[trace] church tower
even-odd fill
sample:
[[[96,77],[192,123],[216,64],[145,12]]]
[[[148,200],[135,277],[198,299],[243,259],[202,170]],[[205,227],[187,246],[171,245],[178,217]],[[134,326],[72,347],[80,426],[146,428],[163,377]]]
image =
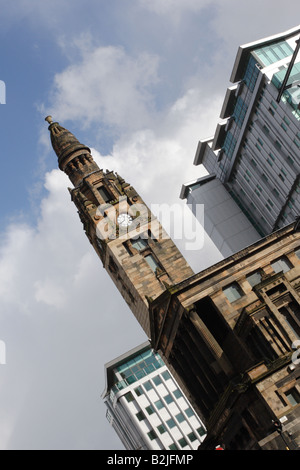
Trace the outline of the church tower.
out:
[[[194,274],[177,248],[133,187],[113,171],[102,171],[93,159],[89,148],[82,144],[69,132],[48,116],[49,128],[53,147],[57,155],[59,168],[67,174],[73,185],[69,190],[87,235],[107,271],[151,341],[151,345],[166,361],[195,409],[205,422],[207,437],[200,448],[211,449],[222,442],[228,450],[292,449],[300,447],[300,366],[298,352],[300,333],[300,224],[298,220],[199,273]]]
[[[67,174],[73,185],[73,189],[69,189],[72,200],[76,206],[86,234],[110,276],[147,335],[150,339],[149,303],[176,284],[193,275],[193,272],[175,245],[133,187],[120,176],[112,171],[104,171],[98,167],[92,156],[89,148],[78,141],[73,134],[55,122],[49,116],[45,119],[49,124],[49,128],[53,148],[58,158],[58,167]]]

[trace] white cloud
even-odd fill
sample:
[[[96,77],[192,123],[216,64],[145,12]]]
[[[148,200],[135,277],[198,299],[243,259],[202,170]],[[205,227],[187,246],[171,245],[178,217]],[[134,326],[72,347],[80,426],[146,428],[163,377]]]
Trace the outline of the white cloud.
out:
[[[300,8],[298,0],[287,0],[282,10],[282,5],[279,1],[269,0],[254,0],[250,3],[246,0],[227,0],[225,1],[217,0],[218,6],[218,13],[215,17],[214,22],[214,28],[227,44],[227,46],[236,48],[240,45],[267,37],[287,30],[296,26],[298,20],[293,18],[299,18]],[[234,24],[233,21],[233,13],[234,15]],[[285,14],[287,12],[292,14]]]
[[[122,47],[93,47],[83,36],[82,41],[75,42],[80,52],[80,59],[55,76],[54,85],[54,92],[52,98],[52,108],[60,120],[78,119],[86,126],[96,122],[102,122],[109,126],[115,126],[122,129],[133,129],[139,126],[148,124],[153,106],[150,88],[157,82],[158,57],[145,52],[134,57],[127,54]]]
[[[2,247],[0,265],[1,294],[0,307],[3,340],[7,343],[7,358],[5,387],[0,387],[0,402],[9,412],[8,432],[4,437],[3,448],[83,447],[108,448],[112,446],[118,447],[118,439],[104,422],[104,410],[99,397],[104,387],[103,364],[146,339],[144,334],[103,268],[88,242],[67,189],[70,184],[67,177],[58,170],[53,170],[44,176],[47,195],[40,203],[40,212],[36,227],[10,225]],[[135,108],[146,114],[147,119],[141,117],[134,131],[129,126],[116,142],[110,155],[103,157],[96,150],[92,152],[101,167],[114,169],[134,185],[148,204],[156,202],[180,203],[178,197],[182,183],[194,173],[192,162],[200,130],[208,129],[219,108],[219,99],[209,100],[206,113],[202,111],[205,97],[199,89],[190,89],[174,103],[159,113],[152,113],[151,100],[145,99],[140,90],[152,83],[153,72],[151,58],[149,67],[142,59],[131,71],[132,59],[121,50],[97,48],[85,51],[82,59],[59,76],[60,86],[56,93],[63,99],[63,89],[67,95],[66,101],[54,103],[53,111],[63,126],[65,116],[82,119],[90,115],[92,122],[97,122],[99,109],[94,101],[106,101],[105,121],[121,123],[132,103],[126,95],[122,106],[116,108],[114,99],[105,100],[101,88],[95,85],[99,76],[98,59],[105,57],[115,72],[121,71],[134,99]],[[92,70],[92,60],[96,60],[97,73],[86,84],[88,88],[86,106],[81,108],[81,102],[72,103],[71,97],[80,88],[87,62]],[[13,401],[5,394],[8,389],[13,393]],[[46,422],[47,426],[41,432],[41,425]],[[25,431],[30,420],[30,432]]]
[[[76,61],[55,77],[53,89],[51,114],[63,125],[67,126],[66,120],[75,121],[93,127],[95,133],[103,126],[112,126],[119,129],[119,138],[115,139],[113,149],[110,156],[106,155],[101,164],[105,168],[115,169],[134,185],[138,184],[142,185],[143,193],[166,202],[178,198],[182,182],[193,177],[195,171],[192,162],[199,138],[206,137],[214,132],[221,106],[221,94],[209,95],[197,78],[190,80],[191,84],[177,99],[159,110],[155,108],[154,101],[158,99],[152,86],[159,82],[159,57],[146,53],[140,54],[135,57],[126,52],[123,48],[110,47],[95,47],[89,37],[85,35],[72,44],[80,53]],[[155,195],[150,192],[156,183]],[[104,140],[106,133],[102,131]],[[101,144],[101,134],[99,138]]]
[[[185,204],[178,199],[182,184],[195,178],[195,170],[200,177],[204,172],[194,167],[192,162],[199,138],[206,137],[214,132],[219,111],[221,107],[221,96],[208,94],[195,79],[182,95],[159,111],[153,108],[153,99],[147,99],[139,92],[147,85],[157,81],[157,60],[153,66],[152,58],[144,54],[142,62],[138,60],[133,71],[131,65],[135,60],[124,51],[114,48],[95,47],[89,37],[85,36],[74,43],[80,52],[80,58],[63,72],[56,76],[54,88],[54,100],[51,112],[62,124],[68,127],[64,120],[68,118],[80,122],[88,121],[96,131],[103,125],[115,123],[115,127],[122,126],[119,137],[115,141],[110,155],[101,156],[97,149],[92,152],[100,167],[111,169],[119,173],[136,188],[147,204]],[[114,91],[120,81],[123,98],[122,106],[116,105]],[[82,86],[84,76],[88,99],[83,99],[78,91]],[[102,73],[119,77],[119,81],[105,81],[102,77]],[[108,69],[105,73],[98,65],[98,55],[103,58],[102,63]],[[130,83],[131,93],[127,94],[122,87],[123,83]],[[99,84],[103,82],[105,88],[111,88],[110,94],[103,90]],[[182,250],[185,244],[181,240],[177,242]],[[134,120],[126,119],[131,113],[135,116]],[[80,134],[75,136],[81,141]],[[89,74],[92,69],[95,75]],[[141,70],[151,71],[146,73]]]
[[[105,422],[105,411],[100,398],[104,385],[103,364],[145,340],[145,335],[105,271],[87,239],[67,189],[70,184],[67,177],[57,169],[45,174],[44,184],[48,194],[40,201],[36,226],[13,224],[7,228],[0,254],[0,301],[1,339],[7,344],[7,361],[0,385],[0,405],[6,411],[7,421],[1,423],[1,448],[96,448],[105,449],[122,447],[117,437]],[[123,47],[95,45],[87,34],[72,43],[73,52],[60,37],[61,46],[67,47],[71,63],[60,73],[55,76],[51,99],[53,117],[73,132],[71,120],[96,131],[102,126],[112,127],[119,135],[109,156],[102,156],[95,149],[94,154],[101,167],[115,170],[133,184],[148,204],[159,202],[180,203],[178,197],[182,183],[195,174],[192,162],[198,138],[213,131],[216,115],[219,111],[219,98],[207,98],[199,86],[188,87],[176,100],[158,110],[153,103],[160,98],[154,94],[160,79],[159,71],[160,59],[155,53],[143,52],[130,53]],[[49,150],[49,135],[46,124],[40,141]]]
[[[143,196],[148,203],[155,202],[167,203],[171,204],[178,201],[180,191],[182,183],[195,178],[195,172],[200,171],[193,166],[193,159],[200,137],[211,135],[215,127],[216,119],[221,103],[220,97],[207,97],[198,89],[190,89],[169,108],[157,120],[153,120],[151,128],[145,128],[132,133],[125,133],[114,145],[110,156],[104,156],[98,160],[101,168],[107,168],[115,170],[134,186]]]
[[[65,304],[64,300],[65,292],[61,286],[56,283],[53,279],[47,279],[47,278],[42,281],[40,280],[35,281],[34,285],[33,285],[35,293],[35,298],[37,302],[43,302],[48,305],[56,307],[61,309]]]
[[[141,6],[160,15],[166,15],[170,18],[174,19],[179,20],[181,15],[185,13],[193,13],[198,12],[211,3],[211,0],[153,0],[150,2],[147,0],[138,0]]]
[[[5,412],[0,428],[1,448],[30,449],[57,448],[123,448],[105,420],[105,410],[100,398],[104,385],[103,364],[124,351],[124,344],[128,349],[145,340],[144,334],[121,297],[116,295],[116,291],[87,240],[66,186],[66,177],[55,169],[46,175],[47,196],[41,202],[41,212],[37,227],[11,225],[2,244],[0,260],[0,304],[1,338],[7,346],[7,365],[1,366],[0,391],[0,402]],[[119,330],[127,332],[118,343]]]
[[[134,17],[136,27],[132,32],[124,22],[113,23],[114,32],[121,31],[127,42],[126,46],[107,45],[104,35],[94,28],[91,34],[80,34],[90,28],[90,24],[82,24],[79,16],[74,23],[75,2],[16,1],[10,2],[1,21],[13,22],[26,18],[43,28],[61,31],[57,38],[69,61],[67,66],[54,77],[50,112],[63,126],[70,127],[75,123],[89,130],[93,136],[103,127],[111,127],[117,136],[110,154],[105,156],[93,149],[93,154],[101,167],[116,170],[138,190],[147,203],[180,203],[178,197],[182,183],[197,178],[199,170],[192,163],[198,140],[214,133],[231,66],[239,44],[292,27],[289,15],[283,17],[273,0],[246,2],[242,0],[215,1],[185,0],[138,0],[140,8]],[[119,440],[106,424],[100,396],[104,386],[103,364],[144,340],[144,334],[106,273],[84,234],[75,208],[66,189],[70,184],[66,176],[54,169],[45,176],[46,195],[39,204],[39,215],[36,226],[15,223],[7,226],[0,253],[0,339],[7,344],[7,364],[0,369],[0,407],[1,412],[0,439],[2,448],[121,448]],[[171,88],[179,75],[183,78],[170,95],[174,99],[167,101],[157,92],[162,82]],[[215,261],[208,249],[199,252],[199,269]],[[209,33],[201,15],[203,9],[212,4],[214,8]],[[167,53],[175,43],[184,45],[185,58],[173,50],[171,67]],[[162,17],[165,28],[158,27],[156,20],[145,14],[145,8]],[[291,0],[286,5],[296,18],[299,4]],[[41,139],[49,149],[49,136],[46,127]],[[195,268],[197,263],[194,253],[184,253]],[[101,13],[97,2],[80,2],[86,8],[97,3],[97,15]],[[185,65],[192,62],[197,65],[187,73]],[[163,62],[165,77],[160,76]],[[167,49],[163,41],[170,41]]]

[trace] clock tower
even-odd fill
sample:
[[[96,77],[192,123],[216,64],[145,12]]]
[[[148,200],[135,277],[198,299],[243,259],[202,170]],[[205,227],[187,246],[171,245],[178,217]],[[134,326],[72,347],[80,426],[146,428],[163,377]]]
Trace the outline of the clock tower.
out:
[[[152,347],[162,355],[195,409],[205,421],[208,436],[200,448],[211,449],[222,442],[228,450],[289,449],[300,448],[300,366],[294,350],[298,347],[300,331],[300,243],[299,220],[195,275],[181,254],[134,188],[119,175],[111,171],[100,169],[94,160],[88,147],[82,144],[67,130],[47,117],[53,147],[57,155],[59,168],[67,174],[74,187],[68,190],[76,206],[86,234],[110,276],[151,341]]]
[[[58,167],[66,173],[74,187],[69,189],[72,200],[76,206],[86,234],[110,276],[142,327],[150,339],[151,333],[149,314],[149,304],[164,292],[194,274],[192,270],[171,239],[132,186],[119,175],[112,171],[104,171],[98,167],[92,156],[89,148],[78,141],[73,134],[55,122],[49,116],[45,119],[49,124],[49,129],[53,148],[58,158]]]
[[[151,341],[152,347],[162,355],[195,409],[205,421],[208,436],[200,448],[213,449],[222,442],[227,450],[289,449],[300,448],[300,368],[297,351],[300,334],[300,220],[279,230],[199,273],[194,274],[181,254],[134,188],[119,175],[111,171],[100,169],[94,160],[88,147],[82,144],[67,130],[47,117],[53,147],[57,155],[59,168],[67,174],[74,187],[68,190],[76,206],[86,234],[112,279]]]

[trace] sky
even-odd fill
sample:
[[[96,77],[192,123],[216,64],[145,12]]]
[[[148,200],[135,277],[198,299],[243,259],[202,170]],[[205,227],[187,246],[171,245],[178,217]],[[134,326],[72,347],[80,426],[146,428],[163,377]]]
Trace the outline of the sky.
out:
[[[101,395],[105,387],[104,364],[145,341],[146,336],[112,283],[87,239],[67,189],[72,184],[57,166],[57,159],[51,146],[45,117],[49,114],[92,150],[92,154],[101,168],[115,170],[134,186],[147,204],[185,204],[178,199],[182,184],[204,175],[204,169],[192,165],[198,141],[214,134],[237,50],[240,45],[293,28],[300,15],[299,0],[286,0],[284,6],[276,0],[156,0],[0,0],[0,78],[5,84],[5,103],[0,104],[1,177],[0,194],[0,342],[6,346],[6,364],[0,365],[0,450],[80,450],[123,450],[121,442],[107,422]],[[197,250],[188,250],[184,239],[174,240],[196,273],[222,258],[206,236],[204,245]]]

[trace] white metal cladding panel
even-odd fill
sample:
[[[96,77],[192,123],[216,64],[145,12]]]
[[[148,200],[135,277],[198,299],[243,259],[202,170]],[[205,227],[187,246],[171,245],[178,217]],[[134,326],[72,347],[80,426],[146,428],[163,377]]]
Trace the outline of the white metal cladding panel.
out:
[[[246,216],[241,210],[223,185],[219,180],[215,179],[192,191],[188,197],[187,202],[192,205],[193,212],[197,204],[204,204],[204,227],[206,231],[223,256],[227,256],[257,241],[260,237],[249,221]]]

